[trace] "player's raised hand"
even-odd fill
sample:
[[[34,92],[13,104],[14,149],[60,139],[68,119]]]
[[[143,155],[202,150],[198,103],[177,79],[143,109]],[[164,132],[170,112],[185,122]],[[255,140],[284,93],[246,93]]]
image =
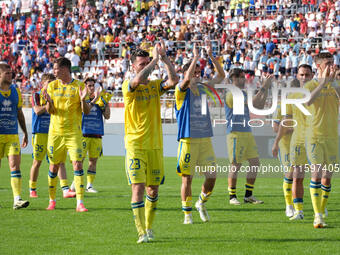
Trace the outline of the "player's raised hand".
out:
[[[163,39],[160,39],[160,43],[158,44],[157,45],[159,54],[162,59],[165,57],[166,57],[166,47]]]
[[[47,92],[46,90],[41,91],[43,92],[43,96],[46,101],[50,103],[52,102],[51,98]]]
[[[212,57],[213,55],[211,41],[208,40],[205,42],[206,46],[206,50],[209,57]]]
[[[159,54],[158,45],[156,45],[158,44],[154,45],[152,53],[153,55],[153,60],[158,61],[159,59]]]
[[[85,99],[88,94],[88,92],[86,87],[86,85],[82,91],[81,87],[79,87],[79,94],[81,101],[85,100]]]
[[[269,89],[272,85],[272,83],[274,75],[270,74],[267,74],[264,79],[263,82],[263,86],[265,89]]]
[[[102,91],[102,87],[100,86],[95,90],[94,95],[95,96],[94,99],[93,98],[92,102],[96,102],[98,98],[99,98]]]
[[[195,42],[193,48],[193,52],[194,58],[198,58],[199,56],[199,51],[197,46]]]
[[[335,70],[334,66],[327,65],[318,75],[318,79],[320,80],[322,84],[326,84],[331,81],[334,80],[336,73],[336,68]]]
[[[22,148],[26,148],[28,144],[28,139],[27,134],[24,133],[23,140],[21,146]]]

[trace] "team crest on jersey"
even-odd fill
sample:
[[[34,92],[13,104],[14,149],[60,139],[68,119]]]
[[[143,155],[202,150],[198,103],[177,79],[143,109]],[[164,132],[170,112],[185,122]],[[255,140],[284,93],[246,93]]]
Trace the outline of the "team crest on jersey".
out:
[[[12,103],[10,100],[6,99],[2,102],[3,107],[0,109],[3,111],[11,111],[12,109],[12,107],[10,107]]]

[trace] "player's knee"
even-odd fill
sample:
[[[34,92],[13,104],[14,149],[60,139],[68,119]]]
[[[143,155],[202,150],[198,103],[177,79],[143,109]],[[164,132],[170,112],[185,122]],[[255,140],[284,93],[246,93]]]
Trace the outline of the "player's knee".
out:
[[[158,194],[158,186],[148,186],[147,189],[147,195],[151,197],[156,197]]]
[[[57,173],[59,168],[59,165],[55,164],[51,164],[50,167],[50,171],[54,173]]]
[[[139,201],[143,199],[144,193],[144,186],[145,188],[144,184],[140,183],[138,184],[132,184],[132,199],[135,201]]]
[[[190,175],[182,175],[182,183],[187,186],[191,185],[192,183],[192,176]]]
[[[75,171],[83,170],[82,169],[83,165],[82,162],[83,161],[74,161],[73,163],[73,167]]]
[[[89,168],[93,169],[91,170],[96,170],[96,166],[97,160],[96,158],[92,159],[92,157],[89,161]]]
[[[12,171],[20,169],[20,156],[18,155],[12,155],[14,156],[9,156],[8,159],[9,167],[11,170]]]
[[[39,168],[41,165],[42,161],[36,160],[34,160],[33,163],[33,167],[35,168]]]

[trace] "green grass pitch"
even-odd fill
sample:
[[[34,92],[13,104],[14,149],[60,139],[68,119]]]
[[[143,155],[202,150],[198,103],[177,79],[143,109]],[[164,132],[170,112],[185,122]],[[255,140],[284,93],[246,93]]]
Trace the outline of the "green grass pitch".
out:
[[[89,213],[75,213],[76,199],[63,199],[59,186],[57,193],[57,209],[53,212],[44,210],[48,204],[47,177],[47,162],[42,165],[38,182],[38,199],[29,199],[31,203],[28,208],[16,211],[12,210],[12,194],[10,186],[10,175],[6,158],[2,160],[0,175],[0,229],[1,233],[0,244],[0,254],[167,254],[316,254],[339,254],[340,240],[339,230],[340,226],[339,215],[339,179],[335,177],[328,207],[329,217],[326,222],[330,225],[328,229],[314,229],[312,225],[313,216],[308,187],[308,180],[305,180],[305,220],[298,222],[291,222],[284,216],[284,201],[282,193],[282,177],[258,178],[255,187],[255,195],[266,202],[262,205],[252,205],[230,206],[227,199],[227,181],[225,176],[219,176],[214,192],[207,206],[211,219],[210,223],[202,223],[197,212],[193,211],[194,225],[182,225],[183,215],[181,211],[180,186],[180,178],[175,174],[176,158],[165,158],[166,183],[160,188],[160,196],[154,229],[157,240],[153,243],[136,245],[137,236],[130,206],[130,188],[127,184],[124,167],[124,157],[105,157],[99,159],[95,188],[99,190],[99,194],[85,194],[85,205],[89,209]],[[28,199],[28,189],[29,171],[32,161],[30,155],[23,155],[21,168],[23,177],[23,198]],[[203,179],[195,177],[193,187],[193,203],[198,196]],[[243,198],[245,178],[239,178],[237,194],[239,198]],[[69,181],[73,178],[70,163],[67,166]],[[274,160],[262,160],[263,163],[279,164]]]

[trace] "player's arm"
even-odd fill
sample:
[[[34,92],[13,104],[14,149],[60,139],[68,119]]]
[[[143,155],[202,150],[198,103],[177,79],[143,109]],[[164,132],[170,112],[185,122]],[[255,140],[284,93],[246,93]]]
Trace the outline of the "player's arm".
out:
[[[105,107],[103,113],[103,115],[106,120],[110,118],[110,107],[108,103],[105,105]]]
[[[333,69],[329,66],[327,66],[323,71],[319,77],[319,83],[317,87],[311,92],[311,96],[309,100],[306,104],[308,106],[309,106],[314,103],[314,102],[318,97],[320,94],[323,88],[327,83],[332,82],[332,80],[334,80],[335,73]],[[308,86],[307,87],[308,89]]]
[[[211,42],[209,42],[207,47],[207,51],[208,55],[212,62],[214,66],[214,67],[217,71],[217,76],[212,79],[213,80],[208,81],[208,83],[206,84],[213,86],[220,83],[224,80],[225,76],[225,75],[224,71],[222,67],[216,58],[213,56]]]
[[[153,50],[153,58],[151,62],[141,71],[131,80],[129,85],[130,91],[134,91],[140,84],[147,84],[148,82],[148,78],[155,66],[158,62],[159,58],[159,55],[157,47],[155,46]]]
[[[18,114],[17,116],[19,124],[24,134],[23,140],[21,146],[21,147],[25,148],[27,146],[28,142],[28,135],[26,127],[25,118],[21,107],[19,108],[18,109]]]
[[[45,108],[46,106],[46,111],[50,114],[54,114],[56,110],[54,105],[53,101],[47,91],[48,90],[44,90],[42,91],[43,95],[44,100],[45,98],[46,103]]]
[[[262,86],[258,92],[253,98],[253,106],[259,109],[263,109],[268,95],[268,90],[272,83],[272,81],[273,75],[268,75],[265,79]]]
[[[332,86],[335,90],[338,98],[340,99],[340,79],[337,78],[340,76],[340,69],[338,70],[337,70],[335,74],[335,78],[332,84]]]
[[[39,106],[37,105],[33,107],[34,112],[38,115],[40,115],[46,112],[47,110],[46,111],[46,106]]]
[[[311,92],[311,96],[308,102],[306,102],[306,105],[309,106],[314,103],[314,102],[316,99],[320,94],[323,88],[326,84],[325,80],[321,80],[319,83],[319,85]]]
[[[196,66],[196,64],[199,58],[199,55],[198,50],[196,45],[195,43],[193,50],[194,57],[189,67],[183,80],[179,86],[180,86],[181,91],[185,91],[189,86],[190,84],[190,82],[195,72]]]
[[[284,135],[289,133],[293,131],[291,129],[286,127],[283,124],[282,126],[282,121],[279,125],[277,134],[272,148],[272,153],[274,157],[278,157],[279,143],[281,139]],[[283,118],[285,119],[289,119],[293,116],[289,115],[287,115]],[[292,122],[290,125],[291,126]]]
[[[274,121],[273,124],[273,129],[274,133],[276,133],[277,134],[279,130],[280,122],[281,121]]]
[[[38,93],[34,93],[32,96],[32,105],[34,112],[38,115],[40,115],[46,112],[46,108],[45,106],[41,106],[40,103],[40,95]]]
[[[160,47],[158,48],[159,54],[163,63],[164,63],[165,67],[166,70],[168,75],[168,79],[165,86],[162,87],[163,90],[167,90],[173,88],[179,81],[179,79],[176,73],[176,71],[173,65],[169,59],[166,54],[165,45],[163,40],[159,40],[161,41]]]
[[[88,103],[86,101],[86,97],[88,93],[86,86],[84,86],[84,88],[79,87],[79,92],[81,108],[82,112],[86,115],[88,115],[90,112],[92,106]]]

